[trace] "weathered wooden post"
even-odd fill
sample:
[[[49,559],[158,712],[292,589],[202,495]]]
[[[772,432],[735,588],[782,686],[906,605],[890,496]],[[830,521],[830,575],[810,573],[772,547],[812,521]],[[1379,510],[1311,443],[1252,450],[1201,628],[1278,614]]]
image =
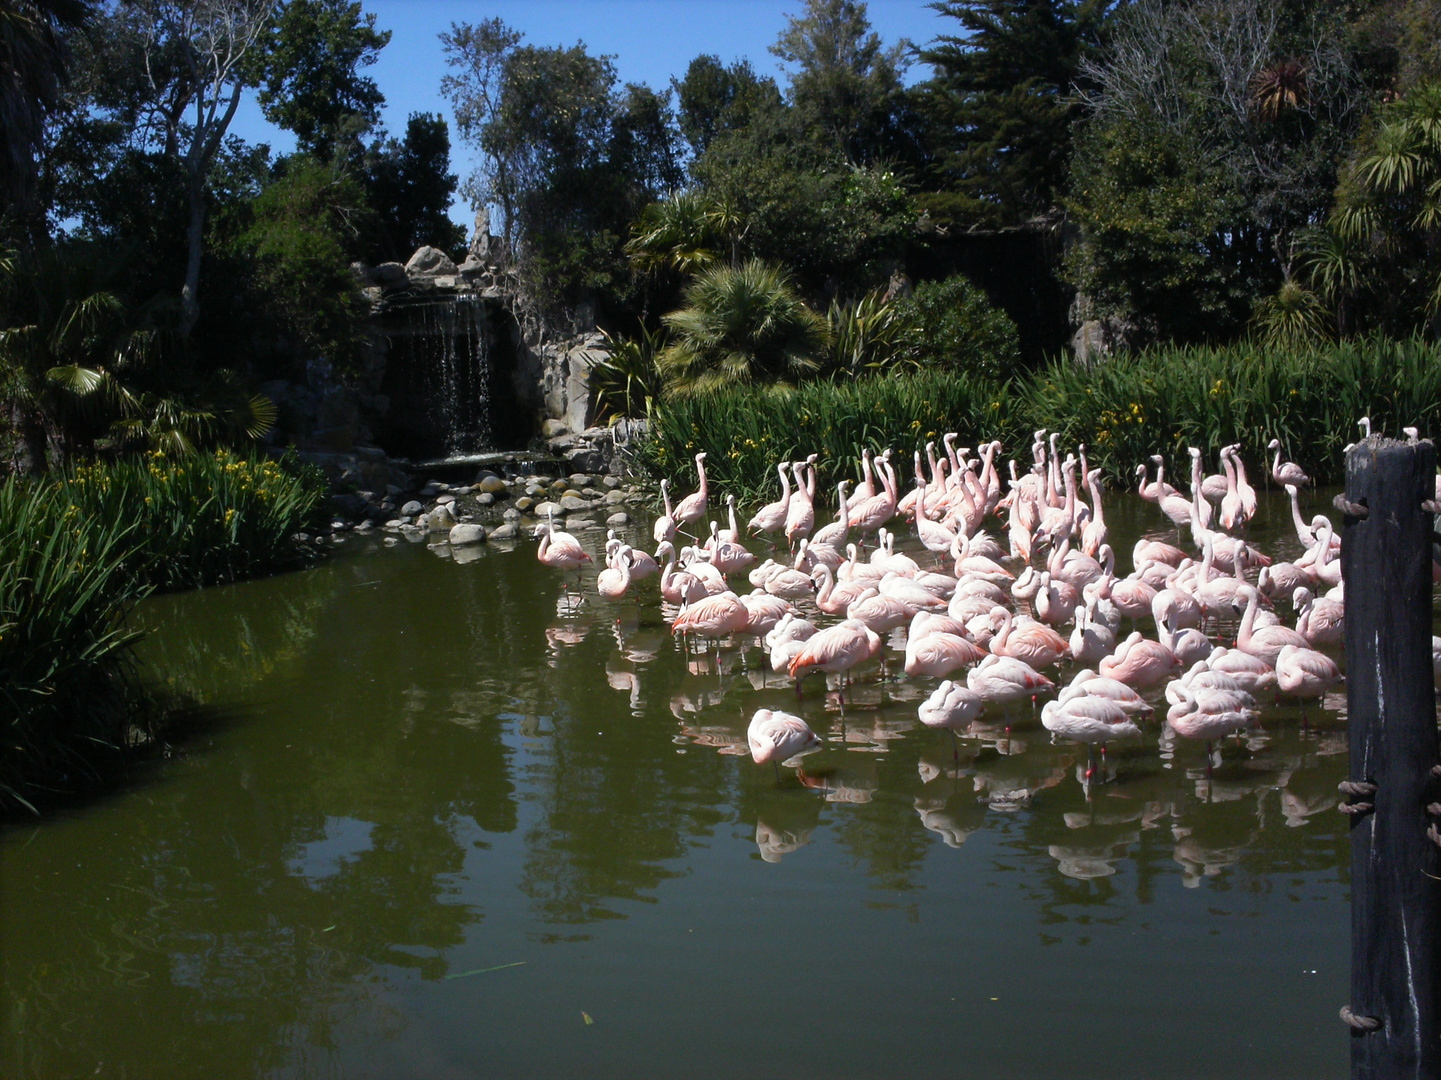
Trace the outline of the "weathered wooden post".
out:
[[[1340,1013],[1352,1031],[1352,1078],[1441,1080],[1441,835],[1441,773],[1431,659],[1431,515],[1423,505],[1434,498],[1435,448],[1429,441],[1408,443],[1372,437],[1355,446],[1346,457],[1346,493],[1335,501],[1345,515],[1341,561],[1345,587],[1345,644],[1351,778],[1341,785],[1351,820],[1352,962],[1351,1001]]]

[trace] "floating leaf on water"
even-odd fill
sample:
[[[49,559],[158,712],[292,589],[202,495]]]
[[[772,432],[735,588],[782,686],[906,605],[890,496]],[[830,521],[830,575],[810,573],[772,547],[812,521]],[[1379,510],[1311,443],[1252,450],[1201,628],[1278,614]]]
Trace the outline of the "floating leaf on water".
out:
[[[336,929],[336,925],[334,924],[323,929],[321,932],[328,932],[332,931]]]
[[[594,1022],[590,1015],[582,1010],[581,1015],[585,1025],[589,1026],[593,1024]]]

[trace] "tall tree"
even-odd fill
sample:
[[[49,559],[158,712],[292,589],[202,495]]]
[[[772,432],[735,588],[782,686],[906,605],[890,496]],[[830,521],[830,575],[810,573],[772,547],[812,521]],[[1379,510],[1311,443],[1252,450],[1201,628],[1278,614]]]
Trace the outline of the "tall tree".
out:
[[[13,204],[19,204],[29,196],[37,167],[36,158],[43,141],[46,115],[55,108],[68,75],[67,33],[83,26],[91,16],[91,6],[81,0],[0,0],[0,134],[4,146],[0,154],[0,189]]]
[[[373,215],[367,257],[373,262],[405,260],[423,243],[454,253],[465,243],[464,230],[449,219],[448,210],[459,181],[450,170],[450,143],[447,124],[439,114],[413,113],[409,118],[403,140],[388,139],[373,146],[367,161],[367,185]]]
[[[154,99],[170,96],[176,105],[173,124],[166,132],[167,144],[175,146],[184,170],[188,206],[186,271],[181,289],[181,334],[188,337],[199,317],[199,284],[204,233],[206,181],[246,87],[249,55],[265,32],[279,0],[131,0],[139,24],[147,76]],[[155,72],[173,72],[176,78],[168,85],[161,85]]]
[[[759,111],[779,109],[782,104],[780,93],[773,79],[757,75],[748,60],[740,59],[726,67],[716,55],[701,55],[692,60],[683,79],[671,81],[677,99],[679,127],[694,156],[700,158],[718,135],[745,128]]]
[[[375,29],[376,14],[363,14],[360,0],[289,0],[269,26],[252,58],[261,109],[267,120],[296,134],[299,149],[327,159],[336,152],[336,144],[347,132],[353,136],[376,122],[385,98],[374,81],[358,71],[373,64],[390,39],[391,31]]]
[[[895,112],[903,101],[901,77],[909,42],[903,40],[887,49],[871,28],[865,3],[854,0],[807,0],[802,14],[792,17],[770,51],[787,63],[797,65],[789,84],[790,101],[805,126],[823,133],[851,163],[867,163],[884,153],[896,123]]]
[[[1081,112],[1072,92],[1084,59],[1097,45],[1114,0],[942,0],[929,6],[960,24],[962,33],[941,36],[917,56],[935,70],[932,79],[917,90],[918,105],[926,119],[943,196],[928,200],[938,217],[1000,224],[1017,222],[1052,208],[1064,184],[1071,151],[1072,129]]]

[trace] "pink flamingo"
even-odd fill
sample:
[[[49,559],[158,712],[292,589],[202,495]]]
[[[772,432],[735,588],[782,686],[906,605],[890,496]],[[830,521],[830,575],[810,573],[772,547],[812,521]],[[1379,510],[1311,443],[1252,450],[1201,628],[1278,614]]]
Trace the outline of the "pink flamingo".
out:
[[[694,455],[699,481],[698,490],[680,501],[675,507],[672,515],[677,525],[691,524],[704,518],[707,511],[708,488],[704,464],[707,454],[703,451]]]
[[[1209,668],[1235,679],[1246,691],[1254,696],[1260,696],[1276,686],[1276,677],[1273,667],[1264,660],[1240,650],[1216,647],[1206,661]]]
[[[620,599],[626,594],[631,582],[630,560],[625,554],[625,548],[620,548],[608,562],[607,568],[601,571],[597,579],[597,590],[602,597],[612,600]]]
[[[1195,690],[1182,686],[1178,692],[1182,700],[1167,711],[1167,721],[1176,733],[1186,738],[1205,740],[1206,746],[1208,775],[1212,765],[1212,743],[1236,731],[1247,729],[1254,723],[1255,713],[1245,703],[1247,699],[1233,692],[1221,691]]]
[[[758,764],[770,762],[777,765],[819,746],[820,739],[802,718],[778,710],[760,709],[754,713],[747,732],[747,743],[754,761]]]
[[[723,539],[716,523],[712,521],[710,548],[712,564],[724,575],[745,571],[756,563],[756,556],[739,543]]]
[[[1153,709],[1133,688],[1117,680],[1099,676],[1092,669],[1082,669],[1075,674],[1070,682],[1059,694],[1057,700],[1064,702],[1079,696],[1103,697],[1112,701],[1130,714],[1149,713]]]
[[[1086,776],[1089,780],[1094,772],[1094,746],[1099,743],[1103,749],[1107,743],[1116,739],[1140,737],[1140,730],[1125,709],[1115,702],[1106,697],[1083,693],[1063,701],[1059,699],[1046,703],[1041,712],[1042,725],[1052,734],[1071,741],[1086,743],[1088,748],[1088,764]]]
[[[653,531],[654,540],[658,544],[674,540],[676,535],[676,525],[673,515],[669,494],[669,479],[661,479],[660,484],[665,513],[654,522]]]
[[[1283,462],[1281,456],[1281,443],[1279,439],[1273,438],[1268,445],[1268,449],[1275,451],[1274,459],[1271,470],[1271,476],[1278,486],[1283,487],[1291,485],[1299,488],[1308,484],[1312,481],[1295,462]]]
[[[683,570],[677,572],[675,548],[670,541],[663,541],[656,551],[656,557],[665,557],[667,561],[661,578],[660,587],[662,598],[672,604],[688,604],[700,600],[709,594],[705,584],[693,574]]]
[[[1113,678],[1133,687],[1143,689],[1160,685],[1181,670],[1181,664],[1175,653],[1159,642],[1146,639],[1138,632],[1134,632],[1118,648],[1114,655],[1103,659],[1097,667],[1102,677]]]
[[[806,463],[797,462],[793,466],[793,473],[797,486],[788,507],[785,528],[785,535],[789,543],[793,544],[798,537],[809,536],[814,527],[815,515],[813,496],[815,479],[813,467]]]
[[[757,511],[748,524],[748,528],[751,533],[769,533],[779,531],[784,527],[791,495],[786,463],[781,463],[776,466],[782,485],[782,495],[779,501],[768,504]]]
[[[872,497],[862,498],[858,490],[856,500],[849,504],[848,509],[850,526],[863,534],[874,533],[894,517],[898,499],[892,484],[893,476],[883,453],[877,461],[877,471],[883,490]]]
[[[918,637],[911,636],[906,643],[904,671],[910,677],[925,676],[945,678],[958,668],[975,664],[985,658],[987,652],[955,633],[934,632]]]
[[[882,648],[881,638],[862,621],[849,618],[842,622],[819,632],[807,640],[804,646],[792,662],[789,671],[790,676],[796,680],[798,693],[801,679],[813,671],[839,673],[844,676],[859,664],[879,655]]]
[[[1275,667],[1278,688],[1281,693],[1303,700],[1320,699],[1328,689],[1340,681],[1340,671],[1334,660],[1317,650],[1288,644],[1279,651]]]
[[[985,701],[997,704],[1005,704],[1031,698],[1044,691],[1054,688],[1054,684],[1024,661],[1013,657],[997,655],[993,652],[967,674],[967,686]]]
[[[576,537],[564,531],[556,531],[553,512],[548,517],[547,524],[536,529],[541,538],[537,554],[538,561],[545,566],[566,571],[579,568],[593,559],[584,551]],[[563,587],[568,597],[568,586],[563,575]]]
[[[816,597],[816,605],[822,612],[832,615],[843,615],[850,604],[865,596],[875,594],[877,590],[871,582],[844,582],[837,584],[829,566],[821,563],[812,573],[812,581],[819,576],[820,582]]]
[[[762,636],[774,629],[787,614],[795,615],[796,611],[788,602],[779,597],[758,590],[751,593],[738,597],[748,612],[748,620],[744,629],[744,633]]]
[[[860,597],[848,606],[846,614],[848,620],[861,622],[874,632],[884,634],[907,624],[915,613],[903,602],[878,594]]]
[[[1292,628],[1282,625],[1274,625],[1255,628],[1255,620],[1260,594],[1254,587],[1248,585],[1237,591],[1238,602],[1244,599],[1246,606],[1236,637],[1236,648],[1260,659],[1274,669],[1281,649],[1288,645],[1303,649],[1310,649],[1305,637]]]
[[[958,748],[955,741],[957,731],[965,729],[983,710],[984,702],[980,695],[956,682],[947,679],[941,683],[928,699],[918,707],[918,717],[926,727],[949,730],[951,734],[953,743],[953,753],[958,761]]]
[[[839,510],[837,520],[816,531],[811,539],[811,546],[822,545],[841,550],[848,540],[850,528],[846,491],[849,481],[842,480],[838,485],[838,504]]]
[[[918,584],[911,578],[893,572],[888,574],[881,580],[878,591],[882,595],[901,602],[914,612],[920,610],[945,611],[948,605],[947,601],[940,598],[931,591]]]
[[[1240,523],[1244,524],[1253,518],[1256,512],[1258,503],[1256,492],[1248,481],[1244,463],[1239,454],[1239,444],[1233,444],[1229,448],[1229,455],[1236,472],[1236,485],[1242,504]]]
[[[1035,668],[1050,666],[1069,656],[1069,646],[1065,639],[1048,627],[1038,622],[1030,621],[1018,626],[1014,625],[1011,611],[1002,607],[998,607],[992,610],[992,617],[1001,619],[1001,629],[988,647],[993,654],[1021,660]]]
[[[672,622],[672,633],[693,633],[704,638],[719,639],[745,630],[750,620],[750,612],[736,594],[728,591],[704,597],[688,605]]]
[[[1293,605],[1300,614],[1296,629],[1312,646],[1341,644],[1344,634],[1344,604],[1326,597],[1315,598],[1307,587],[1295,588],[1292,599]]]

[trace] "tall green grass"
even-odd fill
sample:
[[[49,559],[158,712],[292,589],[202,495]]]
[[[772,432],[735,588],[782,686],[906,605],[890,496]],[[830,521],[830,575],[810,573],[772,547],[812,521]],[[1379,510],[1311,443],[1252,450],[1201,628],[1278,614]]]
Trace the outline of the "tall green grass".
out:
[[[1117,356],[1089,368],[1062,360],[1002,382],[931,372],[866,378],[839,384],[810,384],[791,391],[739,387],[658,402],[650,413],[650,436],[640,460],[653,475],[677,478],[682,486],[695,483],[693,454],[705,449],[709,476],[748,501],[773,499],[778,491],[773,464],[819,453],[824,484],[853,473],[859,447],[890,447],[906,456],[947,431],[958,431],[961,445],[977,446],[992,437],[1002,440],[1005,455],[1027,459],[1030,433],[1039,428],[1060,432],[1066,448],[1085,442],[1091,462],[1104,470],[1112,486],[1130,486],[1136,464],[1159,452],[1171,473],[1189,469],[1188,446],[1201,448],[1209,466],[1222,445],[1238,443],[1253,474],[1260,470],[1272,437],[1320,484],[1343,479],[1343,446],[1359,438],[1356,420],[1370,414],[1376,430],[1398,435],[1404,426],[1417,426],[1423,435],[1441,434],[1441,347],[1420,340],[1371,339],[1314,349],[1264,350],[1248,344],[1211,348],[1164,348]]]
[[[278,461],[221,450],[214,453],[172,456],[156,451],[137,459],[78,467],[58,483],[56,495],[85,515],[117,528],[133,525],[135,547],[128,564],[138,576],[162,590],[216,584],[302,566],[315,556],[314,549],[293,539],[298,532],[320,525],[327,488],[319,472],[289,459]]]
[[[64,775],[81,770],[98,749],[120,747],[130,742],[135,700],[130,647],[137,636],[125,625],[129,610],[150,589],[125,566],[134,549],[133,528],[116,527],[58,506],[53,485],[24,485],[12,480],[0,487],[0,705],[6,718],[0,745],[0,805],[14,801],[30,807],[27,795],[59,786]]]
[[[127,623],[132,606],[150,591],[221,582],[297,566],[315,557],[314,548],[297,541],[295,533],[317,523],[326,492],[322,476],[292,463],[221,453],[170,458],[157,453],[138,460],[82,466],[63,476],[33,481],[10,479],[0,486],[0,812],[16,804],[33,807],[32,798],[76,787],[101,757],[115,754],[152,733],[159,720],[130,650],[137,636]]]
[[[866,378],[836,383],[818,381],[795,388],[736,388],[679,396],[657,403],[651,411],[649,440],[641,452],[643,465],[656,477],[695,477],[694,454],[704,449],[709,480],[746,501],[773,500],[779,491],[774,464],[819,453],[820,482],[827,486],[844,477],[854,477],[860,447],[909,450],[954,429],[962,433],[962,443],[993,433],[1009,446],[1015,445],[1019,433],[1014,412],[1016,398],[1005,383],[1000,385],[961,375],[924,371],[903,376]]]

